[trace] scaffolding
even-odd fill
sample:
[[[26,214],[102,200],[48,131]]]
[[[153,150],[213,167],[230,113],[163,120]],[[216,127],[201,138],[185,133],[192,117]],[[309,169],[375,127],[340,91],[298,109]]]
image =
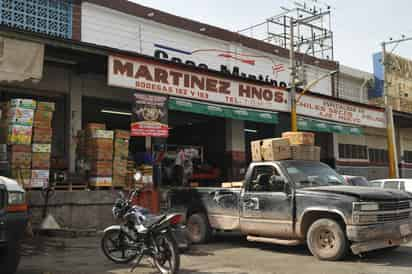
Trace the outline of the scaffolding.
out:
[[[238,31],[240,34],[264,41],[286,49],[292,48],[290,43],[292,43],[297,52],[312,56],[321,59],[334,60],[333,43],[333,33],[331,29],[331,7],[326,4],[320,4],[316,1],[312,0],[313,4],[309,5],[295,1],[293,3],[295,7],[291,9],[281,7],[283,12],[267,19],[263,22]],[[290,20],[292,17],[295,22],[295,35],[292,42],[290,36]]]

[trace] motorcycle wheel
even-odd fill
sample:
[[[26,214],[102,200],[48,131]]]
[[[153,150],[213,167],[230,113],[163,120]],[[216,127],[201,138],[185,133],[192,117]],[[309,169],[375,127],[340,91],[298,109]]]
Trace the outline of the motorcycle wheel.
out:
[[[138,251],[136,247],[133,246],[133,240],[129,238],[130,237],[119,229],[115,229],[105,232],[101,241],[101,247],[106,257],[112,261],[119,264],[123,264],[128,263],[135,259],[138,255]]]
[[[159,249],[159,254],[157,254],[153,257],[154,263],[157,269],[163,274],[177,274],[179,270],[180,266],[180,256],[177,243],[170,232],[165,234],[159,235],[156,239],[157,244]]]

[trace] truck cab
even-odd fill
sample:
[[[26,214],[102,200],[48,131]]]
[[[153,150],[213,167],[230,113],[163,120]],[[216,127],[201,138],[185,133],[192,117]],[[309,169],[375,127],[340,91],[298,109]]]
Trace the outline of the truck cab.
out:
[[[290,245],[307,244],[312,254],[322,260],[338,260],[343,258],[349,250],[358,255],[371,250],[397,246],[412,239],[412,195],[398,191],[363,187],[347,186],[343,177],[328,166],[316,161],[284,160],[281,161],[258,162],[250,164],[241,188],[208,188],[174,189],[169,194],[169,203],[171,207],[186,212],[189,235],[193,242],[205,242],[211,234],[211,230],[239,231],[251,241]]]
[[[23,238],[27,223],[27,205],[25,201],[25,192],[14,180],[0,176],[0,265],[1,273],[8,274],[12,274],[16,272],[20,259],[20,246],[22,238]]]

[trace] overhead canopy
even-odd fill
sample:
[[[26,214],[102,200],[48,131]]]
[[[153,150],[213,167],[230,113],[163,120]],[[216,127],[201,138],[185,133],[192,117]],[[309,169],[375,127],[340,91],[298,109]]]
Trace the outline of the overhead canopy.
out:
[[[189,112],[206,115],[219,117],[233,119],[250,121],[263,123],[278,124],[278,117],[277,113],[271,112],[260,111],[249,109],[226,106],[204,103],[196,101],[189,100],[176,98],[170,98],[168,103],[169,109],[174,110]]]
[[[298,120],[298,129],[304,131],[326,132],[331,133],[335,133],[349,135],[363,135],[363,129],[360,127],[350,125],[331,122],[326,121],[322,120],[317,120],[308,118],[304,118],[300,117]]]

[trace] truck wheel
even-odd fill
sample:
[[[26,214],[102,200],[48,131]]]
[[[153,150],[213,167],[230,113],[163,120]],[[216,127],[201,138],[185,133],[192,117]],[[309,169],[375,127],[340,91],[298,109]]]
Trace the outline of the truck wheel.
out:
[[[309,229],[307,235],[307,243],[310,250],[313,255],[322,260],[335,261],[340,260],[345,257],[347,253],[349,245],[348,241],[344,232],[341,226],[336,221],[329,219],[319,219],[312,224]]]
[[[211,233],[211,229],[209,225],[209,223],[205,214],[201,213],[197,213],[190,215],[187,222],[188,236],[191,243],[198,244],[205,243],[209,240]]]
[[[2,272],[0,273],[8,274],[12,274],[16,273],[17,269],[20,259],[20,246],[18,245],[17,244],[15,248],[9,248],[4,250],[4,252],[0,250],[0,265],[4,268]]]

